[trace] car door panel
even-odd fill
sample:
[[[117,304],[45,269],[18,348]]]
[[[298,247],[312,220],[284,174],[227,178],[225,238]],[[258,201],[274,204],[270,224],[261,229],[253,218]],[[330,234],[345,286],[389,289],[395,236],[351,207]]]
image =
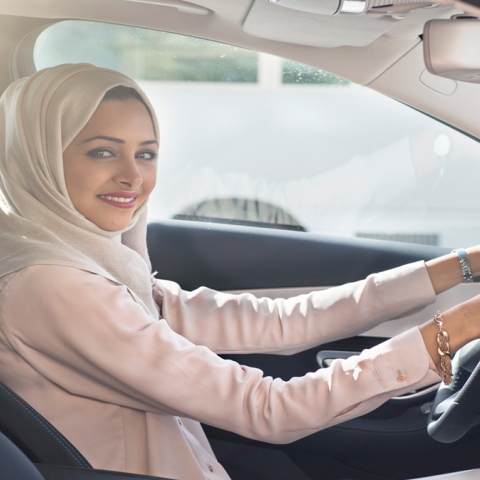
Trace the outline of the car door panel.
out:
[[[445,248],[428,246],[392,243],[357,238],[324,236],[319,234],[281,230],[176,220],[164,220],[150,223],[148,233],[149,252],[153,267],[161,276],[177,282],[185,289],[193,289],[202,285],[221,290],[256,289],[291,287],[313,287],[337,285],[365,278],[368,274],[401,265],[413,261],[432,258],[449,250]]]

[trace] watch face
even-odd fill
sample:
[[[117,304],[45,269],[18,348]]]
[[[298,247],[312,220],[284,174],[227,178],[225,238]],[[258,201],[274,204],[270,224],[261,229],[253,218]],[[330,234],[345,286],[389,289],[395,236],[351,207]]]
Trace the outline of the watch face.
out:
[[[449,137],[445,134],[442,133],[437,136],[435,140],[433,150],[436,155],[440,157],[446,157],[448,154],[450,150],[451,146],[451,141]]]

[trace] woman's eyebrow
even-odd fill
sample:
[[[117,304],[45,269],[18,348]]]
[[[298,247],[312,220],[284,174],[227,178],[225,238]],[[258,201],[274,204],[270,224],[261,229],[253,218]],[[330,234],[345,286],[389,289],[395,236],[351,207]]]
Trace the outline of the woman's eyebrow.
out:
[[[127,143],[123,140],[115,137],[106,136],[102,135],[98,135],[84,140],[80,143],[83,144],[99,139],[101,140],[105,140],[121,144]],[[140,143],[140,145],[158,144],[157,140],[153,139],[151,140],[147,140]]]
[[[82,144],[86,143],[99,139],[110,141],[117,143],[125,143],[125,141],[118,138],[107,136],[99,135],[84,140],[81,142]]]

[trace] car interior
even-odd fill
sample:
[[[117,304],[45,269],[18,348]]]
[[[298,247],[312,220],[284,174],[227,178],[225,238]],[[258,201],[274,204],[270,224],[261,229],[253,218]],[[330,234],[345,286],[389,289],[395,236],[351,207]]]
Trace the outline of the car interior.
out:
[[[121,64],[112,63],[116,45],[125,33],[111,33],[116,26],[146,30],[155,44],[158,32],[192,39],[185,44],[185,82],[151,73],[138,75],[139,84],[164,108],[157,115],[178,128],[170,137],[168,124],[161,136],[166,145],[162,188],[179,191],[177,203],[160,208],[163,197],[152,197],[147,240],[152,266],[158,277],[174,281],[187,291],[204,285],[222,291],[252,293],[273,298],[287,297],[363,279],[370,274],[419,260],[427,260],[479,241],[480,231],[476,173],[479,169],[480,107],[479,7],[474,0],[107,0],[0,0],[0,94],[15,80],[57,63],[95,62],[130,73],[138,68],[148,72],[173,60],[169,56],[145,57],[140,68],[132,54]],[[216,455],[233,480],[307,480],[480,479],[480,401],[479,344],[475,342],[455,357],[455,373],[459,379],[452,388],[436,385],[392,399],[373,412],[286,445],[272,445],[203,425]],[[160,478],[95,469],[60,432],[0,380],[0,477],[5,480],[24,479],[40,480]],[[391,192],[370,193],[369,179],[332,176],[316,186],[341,199],[325,206],[304,199],[311,194],[305,182],[331,167],[317,144],[307,144],[302,132],[310,131],[318,143],[320,129],[326,131],[335,151],[362,167],[358,155],[382,147],[380,161],[391,159],[385,174],[391,177],[386,190],[394,191],[401,175],[396,169],[403,156],[391,153],[398,139],[422,130],[426,121],[442,126],[451,138],[460,134],[468,143],[468,158],[450,165],[440,143],[430,146],[441,161],[437,170],[419,182],[419,187],[381,203]],[[335,358],[345,358],[432,318],[435,313],[480,293],[478,280],[441,293],[435,304],[397,320],[390,321],[358,336],[329,343],[291,356],[256,354],[227,356],[234,361],[262,369],[265,375],[287,379],[328,366]],[[217,42],[239,52],[254,52],[255,74],[245,80],[232,70],[223,80],[191,80],[188,68],[200,69],[194,43]],[[324,72],[322,78],[340,84],[329,88],[305,82],[304,102],[289,98],[293,89],[284,73],[279,85],[272,76],[278,58],[306,66],[301,72]],[[296,174],[295,187],[270,187],[281,194],[251,196],[250,192],[264,188],[260,180],[244,188],[245,174],[237,167],[250,162],[252,171],[273,177],[273,186],[288,184]],[[373,128],[366,120],[381,108],[359,87],[396,103],[398,110],[387,110]],[[322,109],[308,96],[328,94],[333,110],[321,122],[303,108]],[[176,167],[174,143],[196,142],[195,134],[208,144],[204,150],[193,148]],[[366,193],[342,211],[343,200],[364,181]],[[246,105],[243,95],[251,95],[248,111],[236,115],[232,104]],[[113,41],[106,50],[98,38],[96,28]],[[241,159],[227,175],[225,164],[230,156]],[[257,122],[274,125],[271,134],[259,132]],[[297,133],[288,136],[275,122],[284,122]],[[193,170],[185,184],[175,183],[191,166]],[[202,92],[201,102],[194,99],[187,86]],[[242,149],[248,137],[255,137],[256,146]],[[344,105],[358,105],[363,109],[354,115]],[[273,106],[272,118],[263,117],[267,103]],[[291,108],[283,115],[277,95]],[[295,197],[291,208],[277,198]],[[403,109],[423,118],[413,122]],[[184,54],[167,43],[175,58]],[[289,152],[286,145],[297,140],[299,146]],[[184,118],[174,114],[187,104]],[[215,169],[219,179],[203,175]],[[222,193],[211,197],[212,184]],[[217,114],[225,96],[225,113]],[[231,58],[222,50],[217,57]]]

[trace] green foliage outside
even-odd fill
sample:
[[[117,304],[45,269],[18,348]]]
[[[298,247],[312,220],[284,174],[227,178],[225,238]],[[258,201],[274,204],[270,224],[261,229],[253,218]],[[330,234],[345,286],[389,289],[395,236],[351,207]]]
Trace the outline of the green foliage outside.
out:
[[[38,69],[64,63],[75,63],[84,62],[120,71],[137,80],[147,80],[177,82],[203,82],[256,83],[258,79],[258,56],[256,52],[241,48],[196,38],[146,29],[83,21],[66,21],[55,24],[40,35],[35,48],[35,61]],[[349,83],[326,72],[291,61],[283,61],[282,82],[286,84],[309,84],[344,85]]]
[[[43,68],[61,63],[72,63],[85,62],[121,71],[137,80],[220,82],[248,82],[253,83],[257,81],[257,54],[248,50],[191,37],[138,28],[90,22],[68,21],[56,24],[45,31],[38,40],[35,51],[37,68]]]

